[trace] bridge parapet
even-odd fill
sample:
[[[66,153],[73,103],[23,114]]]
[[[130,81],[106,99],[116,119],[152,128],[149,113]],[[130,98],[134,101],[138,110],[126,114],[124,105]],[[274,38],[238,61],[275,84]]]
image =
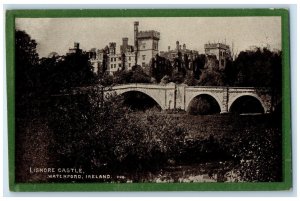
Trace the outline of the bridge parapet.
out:
[[[113,90],[123,89],[130,88],[142,88],[151,90],[152,89],[174,89],[175,87],[175,83],[174,85],[170,84],[166,85],[150,84],[143,84],[136,83],[132,84],[116,85],[110,88]]]
[[[158,103],[158,104],[163,110],[170,109],[181,109],[187,111],[192,100],[198,96],[203,95],[208,95],[214,98],[220,107],[221,113],[225,113],[229,112],[232,105],[238,98],[245,96],[251,96],[255,98],[260,102],[266,113],[271,112],[271,93],[269,88],[240,87],[207,86],[188,86],[183,84],[179,85],[175,85],[174,83],[170,83],[165,85],[136,83],[133,84],[116,85],[108,88],[97,86],[105,94],[114,92],[118,95],[128,92],[137,91],[145,94],[149,96]]]

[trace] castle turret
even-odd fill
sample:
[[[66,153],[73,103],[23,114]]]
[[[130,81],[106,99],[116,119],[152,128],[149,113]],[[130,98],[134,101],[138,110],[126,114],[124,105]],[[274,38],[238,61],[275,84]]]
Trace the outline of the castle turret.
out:
[[[120,52],[122,53],[126,53],[129,46],[128,45],[128,38],[126,37],[124,38],[122,38],[122,44],[120,48]]]
[[[109,53],[112,54],[116,54],[116,43],[114,42],[110,42],[109,45]]]

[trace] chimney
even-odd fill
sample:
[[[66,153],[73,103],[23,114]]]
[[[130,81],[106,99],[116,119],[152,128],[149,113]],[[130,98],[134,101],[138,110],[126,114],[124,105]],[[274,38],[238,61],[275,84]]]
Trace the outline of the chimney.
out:
[[[128,38],[126,37],[121,39],[123,40],[122,41],[121,52],[126,53],[127,52],[128,44]]]
[[[81,45],[77,42],[74,42],[74,49],[79,49],[79,45]]]
[[[123,44],[123,48],[127,48],[128,46],[128,38],[126,37],[124,38],[122,38]]]
[[[168,46],[168,51],[170,51],[170,46]]]
[[[139,23],[140,22],[136,21],[134,23],[134,41],[135,57],[135,65],[137,65],[138,47],[138,37],[137,39],[138,35],[138,29]]]
[[[179,50],[179,41],[176,41],[176,50]]]

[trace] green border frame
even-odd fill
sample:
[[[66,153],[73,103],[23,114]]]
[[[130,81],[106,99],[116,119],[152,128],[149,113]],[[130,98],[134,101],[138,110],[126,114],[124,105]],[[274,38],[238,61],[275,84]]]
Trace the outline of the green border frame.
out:
[[[8,10],[6,13],[6,35],[7,91],[8,113],[8,143],[9,165],[9,187],[10,191],[34,192],[42,191],[55,192],[70,191],[170,191],[243,191],[247,190],[256,191],[285,190],[291,190],[292,186],[292,176],[291,119],[291,105],[290,66],[289,25],[289,11],[286,9],[151,9],[104,9],[100,10],[88,9],[86,10]],[[255,16],[277,16],[281,17],[282,42],[283,58],[282,65],[283,63],[283,87],[283,112],[282,121],[283,125],[282,129],[283,135],[283,159],[282,163],[283,167],[283,182],[234,183],[173,183],[169,184],[143,183],[121,184],[93,183],[16,183],[15,179],[15,94],[14,50],[15,18],[21,17],[24,18],[51,18],[70,17],[74,18],[83,17],[237,17]]]

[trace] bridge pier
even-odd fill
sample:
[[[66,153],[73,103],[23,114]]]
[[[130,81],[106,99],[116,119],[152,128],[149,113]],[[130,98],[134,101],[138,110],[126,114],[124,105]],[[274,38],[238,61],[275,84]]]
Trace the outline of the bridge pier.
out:
[[[228,102],[229,96],[228,91],[228,87],[224,87],[223,89],[222,98],[222,105],[220,114],[228,113],[229,112],[228,109]]]
[[[185,109],[185,89],[186,85],[175,85],[175,90],[174,105],[174,109],[186,110]]]

